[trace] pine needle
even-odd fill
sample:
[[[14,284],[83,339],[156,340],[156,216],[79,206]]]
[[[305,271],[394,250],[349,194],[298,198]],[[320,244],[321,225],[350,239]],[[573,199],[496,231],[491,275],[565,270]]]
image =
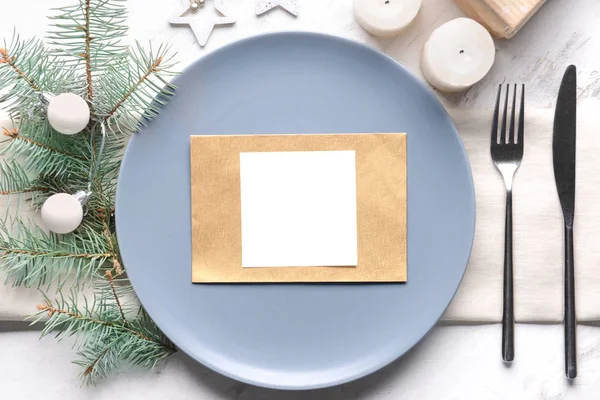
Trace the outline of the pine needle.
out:
[[[157,115],[175,89],[168,81],[174,74],[173,54],[166,45],[142,47],[138,42],[131,48],[121,42],[127,31],[126,21],[127,13],[124,0],[73,0],[76,4],[58,9],[50,19],[52,26],[45,42],[36,38],[23,40],[16,34],[0,47],[0,88],[8,88],[10,92],[0,97],[0,105],[7,110],[17,128],[0,132],[0,198],[16,198],[17,208],[0,220],[0,268],[8,285],[37,287],[45,292],[46,301],[32,317],[34,323],[44,323],[43,335],[54,333],[59,339],[74,334],[77,338],[76,346],[83,382],[90,384],[113,373],[123,365],[131,364],[152,368],[176,350],[140,306],[122,263],[115,231],[114,216],[117,178],[127,137]],[[36,221],[19,215],[25,205],[37,209],[53,193],[72,193],[89,186],[92,194],[85,208],[84,221],[76,231],[63,235],[53,234],[36,225]],[[43,99],[46,94],[68,93],[76,94],[87,100],[91,111],[90,123],[81,133],[70,136],[59,134],[48,123]],[[101,158],[99,151],[103,123],[108,132]],[[88,299],[81,293],[84,287],[94,287],[94,298]]]

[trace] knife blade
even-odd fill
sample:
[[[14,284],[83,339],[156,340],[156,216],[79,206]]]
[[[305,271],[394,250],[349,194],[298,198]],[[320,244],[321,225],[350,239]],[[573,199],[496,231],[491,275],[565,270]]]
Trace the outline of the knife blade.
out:
[[[576,157],[576,104],[577,100],[576,67],[571,65],[565,71],[559,91],[556,105],[553,134],[553,161],[555,180],[564,220],[565,254],[564,277],[564,323],[565,345],[565,371],[567,378],[574,379],[577,375],[575,291],[574,277],[573,226],[574,221],[575,199]]]
[[[576,67],[571,65],[566,70],[561,84],[557,100],[554,120],[553,143],[553,159],[555,179],[559,198],[563,213],[565,223],[572,226],[574,218],[575,194],[575,170],[576,156],[575,152],[576,134]]]

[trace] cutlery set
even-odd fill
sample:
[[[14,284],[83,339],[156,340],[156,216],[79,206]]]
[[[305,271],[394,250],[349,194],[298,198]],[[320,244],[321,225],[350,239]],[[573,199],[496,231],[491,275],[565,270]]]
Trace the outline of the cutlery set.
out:
[[[575,199],[576,141],[576,67],[571,65],[567,68],[560,87],[556,105],[553,134],[553,163],[556,185],[564,220],[565,259],[564,264],[564,319],[565,373],[568,379],[574,379],[577,375],[576,350],[576,327],[573,234]],[[506,92],[501,118],[502,86],[500,84],[493,116],[491,139],[491,158],[502,176],[506,187],[506,207],[503,294],[502,339],[502,357],[505,362],[512,362],[514,358],[514,304],[513,281],[512,214],[512,194],[513,178],[523,158],[524,146],[524,118],[525,86],[521,85],[520,104],[518,122],[514,121],[516,117],[518,85],[514,85],[512,96],[512,106],[510,110],[510,120],[508,120],[510,91],[510,86],[506,84]],[[515,134],[515,122],[517,125]]]

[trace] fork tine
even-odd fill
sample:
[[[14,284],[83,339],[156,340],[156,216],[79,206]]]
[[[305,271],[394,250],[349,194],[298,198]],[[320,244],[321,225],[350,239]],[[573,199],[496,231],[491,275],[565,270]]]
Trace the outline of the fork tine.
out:
[[[506,86],[506,92],[504,108],[504,113],[503,111],[501,130],[500,144],[505,144],[506,142],[506,132],[508,104],[508,98],[510,93],[510,89],[508,83]]]
[[[511,112],[511,116],[509,130],[509,134],[508,143],[511,144],[515,143],[515,112],[516,106],[517,88],[517,84],[514,84],[513,97],[512,107]]]
[[[500,83],[498,90],[497,98],[494,111],[493,118],[492,126],[491,139],[491,144],[493,145],[498,143],[497,137],[498,127],[499,109],[501,92],[502,88],[502,86]]]
[[[525,86],[524,84],[522,85],[521,98],[520,111],[519,115],[518,130],[518,134],[517,143],[521,144],[522,146],[524,139],[524,117],[525,117],[524,113],[525,91]]]

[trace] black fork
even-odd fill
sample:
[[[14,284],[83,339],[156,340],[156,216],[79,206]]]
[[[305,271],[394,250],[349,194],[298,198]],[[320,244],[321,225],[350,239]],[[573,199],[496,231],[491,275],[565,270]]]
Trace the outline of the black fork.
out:
[[[504,263],[503,300],[502,335],[502,357],[505,362],[512,362],[514,358],[514,304],[513,281],[513,256],[512,233],[512,188],[514,175],[521,163],[523,157],[524,143],[524,111],[525,85],[521,86],[521,100],[517,133],[515,137],[515,116],[517,93],[517,85],[514,86],[508,137],[507,133],[507,125],[508,105],[511,87],[507,84],[500,130],[500,136],[498,127],[502,89],[502,85],[499,86],[496,104],[493,119],[491,137],[491,156],[493,161],[503,178],[506,189],[506,205]]]

